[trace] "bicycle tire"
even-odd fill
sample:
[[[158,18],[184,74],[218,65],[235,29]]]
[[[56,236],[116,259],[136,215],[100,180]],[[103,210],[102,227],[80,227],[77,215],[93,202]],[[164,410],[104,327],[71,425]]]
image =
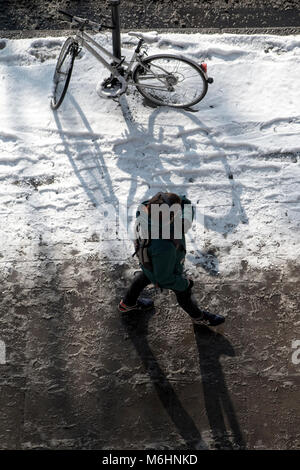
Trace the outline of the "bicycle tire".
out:
[[[208,86],[207,80],[204,73],[201,68],[196,62],[181,56],[166,54],[161,54],[148,57],[134,68],[132,79],[139,92],[148,100],[156,105],[165,105],[178,108],[187,108],[194,105],[203,99],[207,92]],[[191,75],[186,77],[183,74],[184,68]],[[143,86],[143,82],[148,81],[147,87]],[[167,84],[168,88],[162,89],[162,85]],[[186,97],[187,91],[191,97]],[[158,72],[161,73],[158,80]],[[180,94],[184,95],[180,99]]]
[[[59,108],[63,101],[68,88],[73,68],[74,61],[76,56],[76,52],[78,48],[78,43],[71,37],[66,39],[60,52],[57,62],[53,78],[53,93],[50,104],[52,109],[55,110]]]

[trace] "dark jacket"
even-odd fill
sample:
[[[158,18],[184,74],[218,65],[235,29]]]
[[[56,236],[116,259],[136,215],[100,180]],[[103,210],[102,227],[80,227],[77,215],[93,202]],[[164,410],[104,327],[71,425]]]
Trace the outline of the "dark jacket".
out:
[[[184,234],[181,240],[176,241],[176,247],[172,240],[164,239],[152,239],[148,248],[148,255],[152,262],[153,272],[141,265],[142,270],[151,282],[159,287],[179,291],[183,291],[187,289],[189,283],[183,274],[186,249],[185,237]],[[181,200],[183,204],[191,204],[191,201],[184,196],[180,196]],[[145,201],[141,204],[147,205],[148,201]],[[183,207],[182,218],[184,218],[184,209]]]

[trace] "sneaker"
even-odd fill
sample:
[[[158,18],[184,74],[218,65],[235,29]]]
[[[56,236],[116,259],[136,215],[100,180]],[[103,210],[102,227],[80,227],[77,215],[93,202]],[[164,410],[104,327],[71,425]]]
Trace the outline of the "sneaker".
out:
[[[213,314],[207,311],[202,311],[202,315],[200,317],[196,318],[192,318],[193,324],[198,325],[217,326],[225,322],[225,317],[221,316],[222,315]]]
[[[118,307],[119,311],[123,312],[136,311],[138,310],[143,311],[152,309],[154,307],[154,303],[152,299],[146,298],[139,298],[134,306],[130,306],[125,304],[123,300],[121,300]]]

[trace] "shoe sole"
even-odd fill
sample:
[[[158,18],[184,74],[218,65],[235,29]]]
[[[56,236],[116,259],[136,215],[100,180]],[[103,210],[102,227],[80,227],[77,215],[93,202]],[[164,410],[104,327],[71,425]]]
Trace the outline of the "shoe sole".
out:
[[[212,328],[217,327],[224,324],[225,320],[215,325],[209,324],[208,322],[199,320],[200,321],[192,321],[193,325],[197,326],[201,326],[214,327]]]
[[[148,311],[154,309],[154,305],[151,306],[143,308],[139,307],[126,310],[120,309],[118,306],[118,311],[124,313],[135,312],[140,311],[138,312],[143,312]]]

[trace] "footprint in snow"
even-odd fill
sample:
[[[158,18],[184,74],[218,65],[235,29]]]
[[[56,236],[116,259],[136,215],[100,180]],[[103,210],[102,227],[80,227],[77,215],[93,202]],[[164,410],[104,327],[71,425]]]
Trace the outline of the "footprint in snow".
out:
[[[60,51],[62,45],[62,41],[58,40],[36,40],[31,43],[31,47],[28,52],[42,63],[50,59],[55,59],[58,55]]]

